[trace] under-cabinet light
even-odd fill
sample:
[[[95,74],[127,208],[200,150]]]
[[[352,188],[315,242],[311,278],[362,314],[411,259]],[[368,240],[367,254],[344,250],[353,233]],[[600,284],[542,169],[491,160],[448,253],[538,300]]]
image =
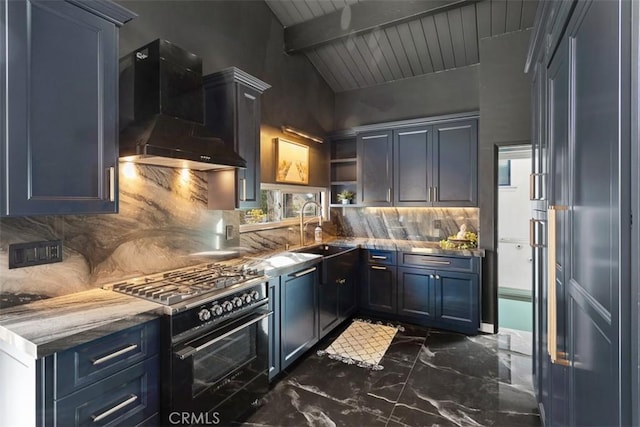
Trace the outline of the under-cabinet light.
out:
[[[319,143],[323,143],[324,141],[322,138],[315,136],[309,134],[305,132],[292,127],[287,125],[285,125],[281,128],[284,133],[288,133],[296,135],[313,141]]]

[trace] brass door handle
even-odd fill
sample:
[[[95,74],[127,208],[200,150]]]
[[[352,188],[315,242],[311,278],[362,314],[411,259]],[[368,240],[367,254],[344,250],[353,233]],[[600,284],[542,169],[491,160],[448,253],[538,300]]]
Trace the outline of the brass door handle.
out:
[[[556,227],[557,211],[567,211],[567,206],[549,206],[548,211],[548,259],[547,310],[547,350],[552,363],[563,366],[570,366],[570,361],[566,359],[566,353],[558,351],[557,344],[557,306],[556,283]]]

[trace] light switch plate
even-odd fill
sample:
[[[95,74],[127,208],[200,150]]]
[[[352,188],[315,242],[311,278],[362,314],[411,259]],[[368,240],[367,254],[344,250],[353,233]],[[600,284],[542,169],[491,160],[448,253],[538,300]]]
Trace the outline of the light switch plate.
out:
[[[227,225],[225,228],[226,240],[230,240],[233,238],[234,230],[234,226],[232,225]]]

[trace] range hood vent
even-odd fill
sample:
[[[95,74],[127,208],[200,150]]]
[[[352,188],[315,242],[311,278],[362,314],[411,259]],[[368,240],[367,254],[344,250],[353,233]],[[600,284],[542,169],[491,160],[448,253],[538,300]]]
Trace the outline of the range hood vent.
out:
[[[245,168],[247,162],[235,152],[231,146],[214,135],[204,126],[202,72],[202,59],[164,40],[156,40],[122,58],[120,62],[120,156],[122,160],[168,167],[188,168],[198,170]]]

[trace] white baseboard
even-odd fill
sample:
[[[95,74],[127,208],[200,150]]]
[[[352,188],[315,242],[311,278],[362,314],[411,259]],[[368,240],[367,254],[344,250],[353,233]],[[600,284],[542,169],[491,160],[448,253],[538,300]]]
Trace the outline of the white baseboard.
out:
[[[485,323],[481,323],[479,330],[482,332],[486,333],[490,333],[493,334],[494,332],[494,326],[493,324]]]

